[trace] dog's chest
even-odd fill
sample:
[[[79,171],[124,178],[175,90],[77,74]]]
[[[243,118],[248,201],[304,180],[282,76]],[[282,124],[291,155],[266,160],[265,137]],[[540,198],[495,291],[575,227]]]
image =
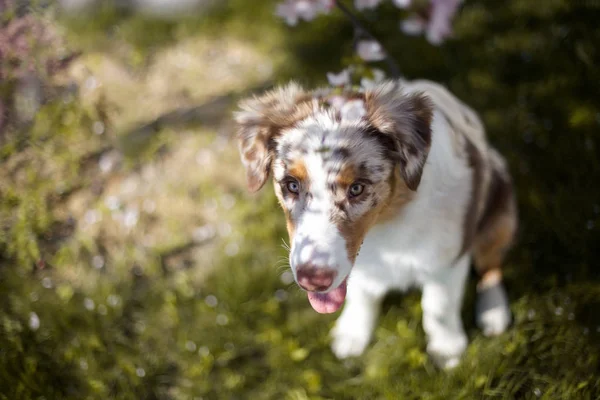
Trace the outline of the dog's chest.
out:
[[[460,247],[457,239],[460,235],[451,221],[436,217],[435,213],[430,213],[427,217],[417,218],[408,215],[403,219],[374,227],[366,237],[354,267],[353,275],[362,275],[364,279],[377,281],[386,286],[404,290],[412,286],[418,286],[430,276],[444,267],[448,267]]]
[[[414,285],[418,286],[441,269],[450,267],[460,252],[463,238],[463,226],[472,187],[472,171],[466,164],[465,160],[458,158],[452,150],[447,123],[438,116],[433,123],[435,135],[429,159],[424,170],[422,182],[415,198],[391,220],[373,227],[367,234],[352,273],[358,279],[372,281],[375,286],[383,285],[389,288],[405,289]]]

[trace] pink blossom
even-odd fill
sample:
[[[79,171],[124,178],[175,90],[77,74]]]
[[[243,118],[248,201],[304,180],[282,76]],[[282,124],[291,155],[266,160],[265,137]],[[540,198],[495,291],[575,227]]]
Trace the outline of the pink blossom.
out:
[[[275,14],[280,17],[284,18],[287,24],[291,26],[295,26],[298,21],[298,16],[295,9],[295,4],[288,2],[282,3],[277,5]]]
[[[430,7],[426,16],[422,16],[417,14],[413,14],[400,23],[400,28],[405,34],[412,35],[417,35],[425,33],[426,39],[432,44],[439,45],[447,38],[451,36],[452,32],[451,22],[454,17],[462,0],[430,0]],[[393,0],[396,2],[402,0]]]
[[[435,45],[441,44],[445,39],[451,35],[452,31],[451,26],[451,22],[458,9],[459,6],[463,0],[431,0],[431,4],[432,8],[430,17],[426,32],[426,37],[429,42]]]
[[[400,28],[402,32],[408,35],[414,36],[422,34],[426,30],[427,26],[427,21],[422,18],[418,15],[415,14],[400,22]]]
[[[394,5],[398,7],[399,8],[408,8],[411,4],[412,0],[393,0]]]
[[[383,0],[355,0],[354,3],[356,9],[358,10],[373,9],[377,7],[381,2]]]
[[[285,19],[286,23],[291,26],[295,26],[298,22],[300,20],[310,21],[314,19],[320,14],[328,13],[333,5],[332,0],[286,0],[283,2],[278,4],[276,10],[276,15]]]
[[[380,43],[374,40],[362,40],[358,42],[357,49],[358,54],[363,60],[368,61],[378,61],[383,60],[386,56],[383,48]]]
[[[337,74],[329,72],[327,74],[327,78],[330,85],[335,86],[342,86],[346,85],[350,83],[350,71],[349,69],[345,69],[341,71],[341,72]]]

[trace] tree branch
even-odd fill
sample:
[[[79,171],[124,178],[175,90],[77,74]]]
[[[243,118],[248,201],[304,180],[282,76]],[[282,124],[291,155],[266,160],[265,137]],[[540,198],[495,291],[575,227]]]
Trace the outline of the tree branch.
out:
[[[390,56],[388,51],[383,46],[380,41],[376,38],[365,28],[354,14],[339,0],[334,0],[334,3],[339,10],[350,20],[355,29],[355,33],[359,36],[361,35],[371,40],[375,41],[381,45],[384,51],[385,55],[385,61],[390,71],[391,77],[397,79],[401,77],[400,69],[394,60]]]

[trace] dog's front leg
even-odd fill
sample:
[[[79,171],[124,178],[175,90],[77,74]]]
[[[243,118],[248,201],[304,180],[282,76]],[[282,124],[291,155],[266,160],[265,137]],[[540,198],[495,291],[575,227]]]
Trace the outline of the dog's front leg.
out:
[[[348,291],[345,305],[341,315],[338,319],[331,333],[333,341],[332,345],[332,349],[335,355],[340,359],[361,355],[369,343],[371,339],[375,324],[379,314],[382,299],[385,293],[378,291],[374,293],[359,285],[360,279],[356,279],[348,284]]]
[[[462,354],[467,347],[467,338],[462,325],[461,310],[464,288],[470,261],[470,256],[465,256],[455,264],[445,268],[424,284],[422,297],[423,325],[428,340],[427,351],[437,365],[442,368],[449,369],[458,365]]]

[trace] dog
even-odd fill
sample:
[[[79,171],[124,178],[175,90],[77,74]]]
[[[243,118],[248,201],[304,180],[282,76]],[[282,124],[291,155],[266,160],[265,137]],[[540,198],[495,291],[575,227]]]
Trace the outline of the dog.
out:
[[[296,283],[306,291],[311,305],[318,313],[333,313],[346,303],[331,332],[333,353],[340,359],[361,355],[370,342],[383,297],[391,290],[422,289],[422,322],[427,338],[427,353],[440,368],[449,369],[458,365],[468,342],[462,323],[461,310],[465,284],[472,262],[478,275],[476,309],[476,322],[486,336],[502,334],[512,322],[508,298],[502,282],[502,263],[514,240],[518,223],[516,202],[512,182],[505,159],[487,143],[484,126],[476,113],[441,85],[428,80],[385,80],[368,89],[319,88],[310,92],[293,82],[242,101],[234,117],[238,127],[237,139],[249,190],[256,193],[273,176],[274,190],[285,215],[291,245],[289,261]]]

